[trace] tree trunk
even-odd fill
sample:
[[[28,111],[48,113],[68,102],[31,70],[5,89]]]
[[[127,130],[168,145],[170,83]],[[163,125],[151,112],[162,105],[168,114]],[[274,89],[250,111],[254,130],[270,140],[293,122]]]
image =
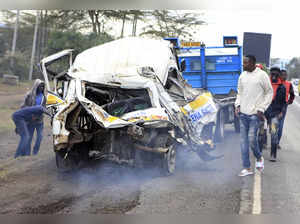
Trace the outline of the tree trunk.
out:
[[[16,42],[18,33],[19,21],[20,10],[17,10],[17,15],[15,24],[13,38],[12,47],[12,51],[11,55],[14,56],[16,47]],[[12,56],[10,63],[11,68],[13,68],[14,64],[14,59]]]
[[[35,26],[33,41],[32,51],[31,60],[30,67],[29,76],[29,80],[33,80],[32,79],[33,68],[35,55],[36,45],[37,35],[39,20],[39,11],[37,11]]]
[[[39,61],[41,57],[41,47],[42,35],[43,19],[43,12],[41,9],[40,14],[40,19],[39,17],[40,23],[38,25],[37,43],[36,46],[36,57],[37,61]]]
[[[136,31],[138,19],[138,16],[135,21],[134,30],[134,36],[136,36]]]
[[[136,36],[136,24],[138,15],[135,13],[134,16],[132,26],[132,36]]]
[[[45,47],[46,45],[46,40],[47,24],[47,17],[48,11],[46,10],[44,11],[43,22],[40,24],[42,24],[41,29],[42,34],[41,37],[41,48],[39,62],[43,56]]]
[[[124,32],[125,23],[126,19],[126,12],[124,12],[122,20],[122,26],[120,38],[123,38]]]
[[[88,13],[90,17],[92,22],[93,31],[96,35],[97,33],[97,26],[95,20],[96,15],[95,14],[95,10],[88,10]]]
[[[99,35],[100,35],[101,31],[101,23],[99,21],[99,13],[97,12],[95,12],[95,18],[96,30],[96,34]]]

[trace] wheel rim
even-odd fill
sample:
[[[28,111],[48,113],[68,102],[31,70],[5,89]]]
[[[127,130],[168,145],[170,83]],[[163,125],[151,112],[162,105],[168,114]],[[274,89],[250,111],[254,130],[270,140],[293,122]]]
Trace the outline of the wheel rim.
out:
[[[222,113],[220,115],[220,137],[223,138],[224,136],[224,119]]]
[[[170,147],[169,152],[168,150],[167,157],[168,170],[171,174],[172,173],[175,171],[176,155],[176,152],[174,148],[172,147]]]

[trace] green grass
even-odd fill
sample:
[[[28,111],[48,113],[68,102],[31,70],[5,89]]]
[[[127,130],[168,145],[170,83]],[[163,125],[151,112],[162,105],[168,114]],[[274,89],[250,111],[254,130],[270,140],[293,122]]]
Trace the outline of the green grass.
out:
[[[22,102],[27,91],[31,89],[32,86],[34,81],[32,81],[20,82],[18,86],[14,86],[5,84],[3,84],[3,80],[4,79],[0,78],[0,133],[2,133],[8,131],[14,130],[15,126],[13,121],[12,120],[11,115],[18,109],[19,109],[21,102]],[[49,119],[45,116],[44,123],[45,127],[49,127],[50,125]]]
[[[11,94],[17,94],[24,93],[29,90],[32,86],[34,81],[31,81],[19,82],[19,84],[18,86],[3,84],[3,78],[0,78],[0,93]]]
[[[16,110],[13,109],[1,108],[0,111],[0,132],[4,132],[14,130],[15,126],[11,118],[12,113]]]

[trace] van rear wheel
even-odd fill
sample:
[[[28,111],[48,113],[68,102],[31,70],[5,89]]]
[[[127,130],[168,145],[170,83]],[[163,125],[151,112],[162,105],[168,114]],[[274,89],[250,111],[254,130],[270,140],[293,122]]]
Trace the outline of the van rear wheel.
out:
[[[66,159],[65,157],[66,153],[64,149],[63,151],[56,151],[55,153],[56,161],[56,165],[59,172],[68,172],[73,170],[77,168],[77,163],[74,157],[70,155],[67,155]]]
[[[221,110],[219,113],[217,121],[217,123],[215,131],[214,138],[216,142],[222,142],[224,139],[224,131],[225,121],[224,112]]]
[[[176,162],[176,150],[174,146],[174,145],[170,146],[168,152],[164,153],[163,156],[162,161],[162,165],[163,173],[166,175],[170,175],[174,173],[175,172]]]

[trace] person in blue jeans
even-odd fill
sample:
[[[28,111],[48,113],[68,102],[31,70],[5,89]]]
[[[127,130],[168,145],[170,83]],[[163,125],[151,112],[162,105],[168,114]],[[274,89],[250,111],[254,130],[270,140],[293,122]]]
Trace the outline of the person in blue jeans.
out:
[[[44,113],[48,114],[50,117],[51,115],[47,110],[46,108],[40,105],[37,106],[34,106],[22,108],[18,110],[12,114],[12,120],[14,121],[16,128],[16,133],[20,135],[21,138],[19,143],[14,157],[16,158],[20,156],[25,156],[28,150],[29,142],[30,137],[27,125],[28,122],[32,122],[39,117]]]
[[[271,84],[268,74],[259,68],[256,67],[256,58],[252,55],[247,55],[243,60],[243,71],[238,80],[238,91],[235,103],[235,115],[240,117],[240,127],[241,149],[242,164],[243,168],[239,174],[239,176],[245,176],[253,174],[249,156],[249,148],[251,148],[256,159],[256,169],[261,172],[264,168],[264,160],[259,148],[258,141],[258,132],[260,121],[264,121],[264,113],[265,111],[271,103],[273,94],[273,90]]]
[[[22,102],[21,108],[30,107],[30,106],[39,105],[45,107],[46,103],[45,90],[45,85],[43,81],[39,79],[36,79],[31,89],[26,95],[23,104]],[[31,148],[32,140],[35,130],[36,132],[36,140],[33,149],[33,154],[36,155],[39,151],[43,136],[43,130],[44,126],[43,121],[43,116],[42,114],[34,120],[27,122],[28,133],[29,135],[29,139],[28,144],[30,145],[26,148],[27,150],[25,154],[27,155],[31,155]]]
[[[281,121],[280,119],[278,134],[278,146],[277,144],[278,149],[281,149],[280,142],[282,135],[282,134],[284,123],[285,118],[288,106],[289,104],[290,106],[293,102],[295,97],[294,89],[293,91],[293,85],[288,81],[287,80],[288,75],[286,70],[281,70],[280,77],[286,89],[286,103],[285,107],[283,111],[283,115]]]
[[[281,70],[277,67],[273,67],[270,69],[271,75],[271,81],[274,92],[273,95],[273,99],[271,104],[267,109],[265,112],[265,115],[269,122],[271,129],[271,146],[270,161],[275,162],[276,162],[277,157],[277,153],[279,138],[279,132],[283,117],[286,112],[286,104],[287,106],[286,97],[286,88],[283,81],[280,76]]]

